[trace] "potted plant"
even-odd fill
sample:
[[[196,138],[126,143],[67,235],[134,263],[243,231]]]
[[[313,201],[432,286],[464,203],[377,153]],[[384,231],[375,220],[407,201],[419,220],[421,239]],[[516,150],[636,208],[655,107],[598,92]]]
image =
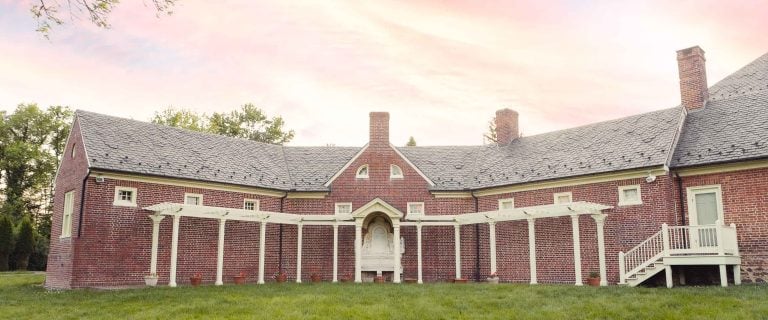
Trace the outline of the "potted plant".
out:
[[[286,273],[282,271],[278,271],[274,276],[274,280],[275,279],[277,283],[282,283],[286,282],[287,278],[287,277]]]
[[[385,281],[385,277],[383,275],[379,275],[377,274],[374,279],[374,283],[384,283]]]
[[[238,275],[234,276],[234,283],[238,285],[241,285],[245,283],[246,277],[246,273],[242,271],[241,271]]]
[[[192,286],[196,287],[200,285],[202,280],[202,277],[201,273],[196,273],[190,277],[190,282]]]
[[[310,268],[310,276],[311,282],[316,283],[321,282],[322,279],[320,274],[318,272],[317,268],[313,267],[314,268]]]
[[[593,271],[589,273],[589,276],[587,280],[588,281],[588,285],[593,286],[600,286],[600,281],[601,279],[599,273],[595,271]]]
[[[499,283],[499,277],[498,277],[496,272],[492,272],[486,280],[488,283],[497,284]]]
[[[158,277],[156,273],[150,273],[150,274],[144,277],[145,281],[145,284],[148,286],[156,286],[158,281]]]

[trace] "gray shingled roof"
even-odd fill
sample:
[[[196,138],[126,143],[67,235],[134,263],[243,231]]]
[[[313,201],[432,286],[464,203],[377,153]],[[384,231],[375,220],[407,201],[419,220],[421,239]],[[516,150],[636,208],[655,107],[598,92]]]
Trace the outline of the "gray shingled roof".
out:
[[[403,147],[397,149],[435,183],[434,190],[469,190],[663,165],[678,167],[768,157],[768,53],[710,88],[710,99],[704,108],[688,114],[671,162],[667,164],[682,112],[680,107],[662,110],[589,125],[516,139],[510,145],[423,147]],[[178,129],[137,121],[77,111],[92,168],[242,185],[282,190],[326,191],[324,184],[358,152],[361,148],[333,147],[286,147]]]
[[[682,167],[761,158],[768,157],[768,54],[766,54],[709,88],[710,98],[704,108],[689,113],[671,163],[672,167]]]
[[[86,149],[92,168],[123,172],[128,172],[258,187],[283,190],[326,190],[323,184],[327,181],[325,177],[340,169],[354,154],[358,148],[313,148],[285,147],[246,140],[196,132],[77,110]],[[312,164],[309,169],[301,170],[307,164]]]
[[[435,190],[456,190],[477,189],[605,172],[665,165],[682,113],[681,108],[672,108],[604,122],[516,139],[508,145],[500,146],[494,145],[470,147],[422,147],[400,148],[403,154],[436,183]]]

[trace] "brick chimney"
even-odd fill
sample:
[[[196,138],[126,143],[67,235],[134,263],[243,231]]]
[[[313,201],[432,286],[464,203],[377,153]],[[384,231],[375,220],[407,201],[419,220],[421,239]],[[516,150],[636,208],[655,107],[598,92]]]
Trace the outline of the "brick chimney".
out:
[[[507,108],[497,110],[495,119],[497,143],[500,145],[504,145],[508,144],[519,137],[518,116],[518,112]]]
[[[369,146],[376,147],[389,147],[389,112],[370,112],[370,130],[369,128],[370,135]]]
[[[698,109],[704,107],[705,102],[708,98],[708,92],[706,72],[704,52],[698,45],[693,47],[677,51],[677,57],[679,73],[681,98],[682,105],[689,111]]]

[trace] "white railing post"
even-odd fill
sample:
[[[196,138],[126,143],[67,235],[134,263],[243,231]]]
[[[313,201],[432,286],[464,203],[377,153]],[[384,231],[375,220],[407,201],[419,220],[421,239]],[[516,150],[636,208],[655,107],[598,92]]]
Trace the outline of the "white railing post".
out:
[[[730,226],[733,231],[733,244],[732,242],[734,253],[732,253],[736,256],[738,256],[739,255],[738,238],[736,227],[737,226],[733,223],[731,223]]]
[[[619,284],[625,284],[625,274],[626,270],[625,259],[625,254],[622,250],[622,252],[619,252],[619,270],[620,280]]]
[[[662,226],[662,232],[663,252],[662,256],[668,256],[669,254],[670,245],[669,236],[669,228],[667,223],[663,223]]]
[[[718,251],[718,255],[724,255],[724,247],[723,230],[724,226],[722,220],[717,220],[715,224],[716,224],[715,229],[716,237],[715,242],[718,247],[717,249]]]

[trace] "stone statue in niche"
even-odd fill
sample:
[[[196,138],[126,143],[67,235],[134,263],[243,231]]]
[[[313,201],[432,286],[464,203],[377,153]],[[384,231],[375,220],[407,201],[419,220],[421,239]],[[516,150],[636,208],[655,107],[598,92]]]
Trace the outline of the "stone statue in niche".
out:
[[[363,250],[363,255],[388,255],[393,254],[393,234],[389,232],[389,224],[381,217],[376,217],[368,226],[368,231],[364,239]]]

